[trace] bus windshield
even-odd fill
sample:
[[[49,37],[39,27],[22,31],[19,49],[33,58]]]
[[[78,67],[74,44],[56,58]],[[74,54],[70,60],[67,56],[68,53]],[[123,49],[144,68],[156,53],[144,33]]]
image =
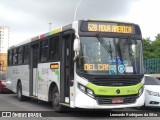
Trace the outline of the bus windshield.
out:
[[[140,40],[131,39],[127,38],[123,39],[119,38],[111,38],[103,37],[99,35],[96,36],[98,37],[80,37],[80,50],[79,57],[77,61],[77,68],[79,72],[87,74],[98,75],[114,75],[133,74],[142,74],[143,72],[142,67],[143,69],[142,62],[142,41]]]

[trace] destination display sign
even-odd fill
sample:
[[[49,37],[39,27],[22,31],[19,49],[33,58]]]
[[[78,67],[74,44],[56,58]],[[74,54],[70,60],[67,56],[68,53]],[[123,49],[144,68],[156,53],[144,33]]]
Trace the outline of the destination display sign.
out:
[[[128,34],[135,34],[135,26],[133,25],[123,23],[119,23],[113,22],[115,23],[107,22],[83,22],[81,26],[81,31],[84,32],[100,32],[113,33]]]

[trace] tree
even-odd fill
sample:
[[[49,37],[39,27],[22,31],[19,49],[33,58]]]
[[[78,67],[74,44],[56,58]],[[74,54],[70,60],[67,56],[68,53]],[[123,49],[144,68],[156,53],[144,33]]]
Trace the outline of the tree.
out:
[[[151,42],[150,38],[145,38],[147,39],[143,39],[143,52],[144,58],[152,58],[153,54],[152,56],[152,52],[154,51],[154,48],[152,46],[152,40]]]
[[[155,40],[151,41],[150,38],[143,39],[143,52],[144,58],[156,58],[160,57],[160,34],[157,34],[157,36],[155,36]]]

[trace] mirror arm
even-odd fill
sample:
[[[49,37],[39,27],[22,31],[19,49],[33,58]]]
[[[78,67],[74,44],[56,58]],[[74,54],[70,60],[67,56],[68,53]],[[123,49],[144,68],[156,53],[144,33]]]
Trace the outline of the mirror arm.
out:
[[[74,63],[76,61],[79,55],[79,52],[75,51],[75,57],[73,59]]]

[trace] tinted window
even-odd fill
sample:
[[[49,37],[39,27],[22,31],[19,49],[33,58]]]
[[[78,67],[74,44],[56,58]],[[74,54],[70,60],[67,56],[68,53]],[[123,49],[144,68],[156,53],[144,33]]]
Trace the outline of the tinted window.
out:
[[[9,50],[8,55],[8,65],[12,65],[12,50]]]
[[[36,44],[32,46],[33,52],[33,68],[37,68],[38,63],[38,59],[39,49],[39,44]]]
[[[160,81],[156,78],[149,76],[145,76],[145,85],[160,85]]]
[[[46,62],[48,59],[48,40],[46,39],[47,40],[42,40],[40,46],[40,61],[42,62]]]
[[[27,64],[29,59],[29,46],[27,45],[25,46],[24,47],[24,64]]]
[[[50,55],[50,60],[53,61],[58,61],[59,59],[59,36],[55,36],[51,38],[50,39],[50,52],[49,55],[50,53],[49,57]]]
[[[22,64],[23,62],[23,47],[19,47],[21,48],[18,48],[18,64]]]
[[[13,51],[13,65],[16,65],[18,63],[17,56],[17,50],[16,47]]]

